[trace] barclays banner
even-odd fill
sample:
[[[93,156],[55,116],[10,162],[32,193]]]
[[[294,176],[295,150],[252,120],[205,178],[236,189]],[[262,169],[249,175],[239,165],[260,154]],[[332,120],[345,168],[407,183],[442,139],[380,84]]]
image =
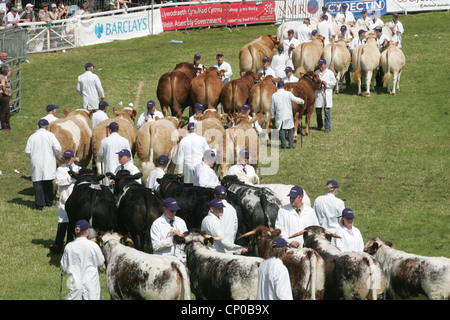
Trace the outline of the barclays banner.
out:
[[[372,11],[376,11],[378,17],[384,16],[387,12],[386,0],[366,0],[348,1],[344,1],[340,2],[328,0],[324,0],[324,4],[328,9],[329,13],[334,17],[341,11],[341,5],[345,2],[348,6],[348,10],[353,13],[355,19],[362,17],[362,10],[366,8],[369,13],[369,17]]]
[[[123,40],[155,34],[162,33],[163,31],[160,13],[160,9],[153,11],[153,20],[151,15],[152,11],[150,10],[127,14],[123,14],[103,17],[96,17],[89,19],[83,19],[79,21],[78,34],[78,46],[84,46],[108,42],[116,40]]]

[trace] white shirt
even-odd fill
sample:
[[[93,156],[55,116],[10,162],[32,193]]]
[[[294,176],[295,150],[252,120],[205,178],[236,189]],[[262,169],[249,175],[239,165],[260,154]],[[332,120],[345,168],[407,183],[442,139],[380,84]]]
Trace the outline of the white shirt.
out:
[[[378,47],[379,51],[381,52],[383,47],[384,41],[390,41],[390,38],[386,35],[384,33],[380,33],[379,38],[378,36],[376,40]]]
[[[158,167],[155,168],[155,169],[151,171],[146,183],[146,187],[151,189],[155,191],[158,191],[160,187],[160,184],[156,180],[161,178],[165,175],[165,171],[162,168]]]
[[[221,199],[225,207],[223,209],[223,214],[220,220],[225,237],[232,243],[235,241],[238,228],[238,221],[237,214],[235,208],[224,199]]]
[[[286,54],[282,53],[277,53],[277,54],[273,56],[272,61],[270,66],[275,72],[276,77],[280,77],[281,78],[285,75],[285,71],[284,71],[287,65],[288,57]]]
[[[197,115],[199,114],[195,114],[190,117],[189,118],[189,123],[193,123],[198,122],[195,118],[195,116],[200,116],[203,114]]]
[[[93,114],[91,122],[92,126],[92,129],[94,129],[94,127],[104,120],[110,119],[109,118],[105,111],[99,110]]]
[[[219,217],[218,217],[210,211],[206,217],[202,220],[201,227],[201,231],[205,231],[209,235],[215,237],[222,238],[222,240],[214,241],[213,245],[208,247],[208,249],[226,254],[226,250],[231,253],[235,253],[239,254],[242,250],[242,246],[237,245],[232,242],[227,238],[223,229],[221,221]]]
[[[289,77],[285,76],[281,79],[285,82],[283,83],[287,83],[298,82],[299,78],[295,77],[297,76],[292,75]]]
[[[130,161],[123,165],[123,170],[128,170],[130,173],[130,175],[134,175],[135,174],[140,173],[140,171],[134,164],[131,158],[130,157]],[[117,174],[118,170],[122,170],[122,166],[119,163],[119,166],[115,168],[114,174]],[[142,183],[141,177],[135,180],[140,184]]]
[[[335,246],[343,252],[363,252],[364,244],[362,236],[360,231],[354,225],[350,231],[344,226],[340,226],[340,227],[335,234],[341,237],[341,239],[333,237],[332,241]]]
[[[25,154],[31,159],[31,167],[32,181],[34,182],[54,179],[56,175],[56,157],[60,158],[61,152],[61,146],[55,135],[44,128],[41,128],[29,137],[25,150]]]
[[[186,260],[186,256],[183,250],[185,245],[175,245],[172,240],[171,236],[174,231],[179,230],[181,234],[187,231],[187,227],[185,222],[182,218],[175,216],[174,219],[173,226],[170,225],[170,220],[163,214],[154,221],[151,227],[150,231],[151,241],[153,249],[153,254],[168,255],[172,255],[176,257],[181,260],[184,264]]]
[[[116,168],[120,165],[117,153],[123,149],[127,149],[131,151],[130,145],[128,140],[124,137],[120,136],[118,132],[112,132],[109,136],[105,138],[101,141],[97,157],[100,162],[104,162],[104,173],[111,172],[115,172]],[[103,181],[105,186],[109,186],[109,180],[106,176]]]
[[[56,173],[56,177],[55,182],[58,187],[59,198],[58,211],[58,223],[67,223],[69,222],[67,213],[65,209],[65,204],[72,192],[76,181],[76,179],[72,178],[68,173],[70,168],[66,163],[57,168]],[[72,163],[72,171],[77,172],[82,168],[77,165]]]
[[[82,96],[83,100],[83,108],[89,110],[97,110],[99,103],[99,97],[104,98],[105,96],[104,91],[99,78],[97,75],[90,71],[87,71],[78,77],[77,88],[78,93]]]
[[[5,23],[9,26],[13,25],[11,23],[11,22],[15,22],[20,21],[20,15],[17,13],[16,13],[15,17],[11,11],[10,12],[9,11],[5,17]]]
[[[292,43],[294,49],[301,43],[294,37],[291,39],[288,38],[283,40],[284,49],[284,53],[287,57],[288,59],[286,63],[286,66],[291,66],[289,67],[294,68],[292,57],[293,49],[291,50],[289,50],[289,49]]]
[[[393,21],[390,22],[395,25],[394,29],[394,33],[392,39],[395,42],[399,41],[398,42],[400,43],[396,46],[399,48],[403,47],[402,46],[401,41],[402,43],[402,35],[404,32],[403,24],[399,21],[396,23]]]
[[[302,212],[299,214],[290,203],[280,208],[278,212],[277,218],[274,227],[281,230],[281,236],[289,243],[293,241],[296,241],[300,243],[300,247],[302,247],[304,242],[302,235],[291,239],[289,239],[290,236],[301,231],[309,226],[320,226],[314,210],[310,207],[304,204],[300,210]]]
[[[214,188],[218,185],[220,184],[219,180],[213,168],[203,161],[202,161],[195,167],[194,172],[194,180],[193,185],[196,186],[207,188]]]
[[[371,30],[373,30],[376,26],[380,26],[382,27],[384,26],[384,22],[382,20],[378,18],[374,19],[371,18]]]
[[[191,132],[186,136],[182,139],[178,145],[176,158],[177,160],[177,174],[183,174],[183,168],[185,165],[184,180],[185,183],[193,183],[194,179],[193,173],[196,166],[202,161],[203,155],[206,150],[210,149],[208,144],[205,138],[199,135],[194,132]]]
[[[143,112],[138,119],[137,124],[137,129],[138,129],[147,122],[155,121],[157,116],[159,118],[164,118],[164,117],[163,113],[157,110],[156,109],[154,113],[152,116],[148,110],[144,112]],[[148,121],[145,121],[145,118],[148,114],[149,118]]]
[[[298,27],[296,31],[299,42],[299,44],[312,41],[311,39],[312,29],[307,26],[307,25],[303,23],[302,25]]]
[[[93,241],[89,240],[85,237],[79,237],[66,245],[60,264],[61,273],[65,274],[70,273],[69,290],[67,300],[101,300],[101,290],[98,271],[98,267],[102,266],[105,260],[100,248],[98,244]]]
[[[324,47],[329,44],[331,43],[331,39],[334,37],[335,33],[331,23],[325,20],[317,24],[317,32],[325,38],[324,43]]]
[[[276,121],[276,126],[277,130],[284,129],[292,129],[294,126],[294,122],[292,110],[292,101],[293,101],[299,104],[303,104],[304,100],[298,97],[294,96],[292,92],[287,91],[283,88],[279,88],[272,96],[271,101],[271,111],[272,117],[274,117]]]
[[[225,72],[224,76],[221,77],[223,85],[230,81],[232,74],[232,70],[231,66],[228,62],[224,61],[220,66],[216,63],[212,66],[215,67],[220,71],[221,70],[225,70]]]
[[[320,226],[333,233],[340,227],[339,222],[342,212],[345,208],[344,202],[331,193],[327,193],[316,198],[313,207],[320,225]]]
[[[255,184],[259,184],[259,178],[253,166],[251,165],[244,165],[239,163],[230,167],[227,172],[227,176],[228,175],[245,176],[246,177]]]
[[[321,108],[325,107],[328,108],[332,108],[333,104],[332,95],[333,89],[337,82],[336,78],[333,72],[327,68],[323,73],[319,69],[315,71],[318,74],[321,81],[325,81],[327,83],[325,92],[325,96],[322,89],[320,89],[315,91],[315,108]]]
[[[336,14],[336,20],[343,18],[345,23],[350,22],[356,22],[354,16],[352,12],[347,9],[345,12],[345,14],[343,11]]]
[[[362,17],[357,20],[356,23],[355,27],[358,28],[358,31],[365,26],[366,26],[370,29],[372,29],[371,27],[373,22],[371,18],[369,16],[365,16],[367,17],[365,18]]]
[[[279,258],[272,257],[265,260],[259,265],[258,279],[257,300],[293,300],[293,298],[289,272],[287,268]]]
[[[58,120],[58,118],[51,113],[48,113],[47,115],[42,118],[42,119],[46,119],[47,120],[49,124],[54,121]]]
[[[358,35],[358,37],[353,38],[348,47],[351,53],[355,50],[358,46],[366,43],[366,38],[360,39]]]
[[[264,68],[264,67],[257,71],[259,72],[256,73],[261,73],[263,77],[265,77],[269,75],[274,76],[272,77],[276,77],[276,73],[274,69],[273,70],[270,66],[266,68]]]

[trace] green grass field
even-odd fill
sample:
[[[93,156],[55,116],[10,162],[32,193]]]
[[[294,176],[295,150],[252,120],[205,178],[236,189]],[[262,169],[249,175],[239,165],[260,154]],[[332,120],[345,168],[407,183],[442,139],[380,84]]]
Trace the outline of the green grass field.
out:
[[[447,87],[450,83],[449,61],[449,12],[401,15],[406,32],[403,37],[403,49],[406,56],[406,66],[403,72],[400,91],[394,96],[387,95],[383,88],[368,98],[356,95],[357,88],[353,86],[334,96],[334,106],[332,110],[332,131],[329,135],[315,130],[316,116],[312,118],[311,137],[303,137],[303,148],[298,143],[295,150],[280,150],[280,169],[276,175],[263,177],[263,183],[298,184],[306,190],[312,201],[323,192],[325,182],[330,179],[337,180],[341,187],[340,197],[356,213],[355,225],[361,230],[365,242],[374,236],[393,242],[395,248],[422,255],[450,257],[449,173],[450,121]],[[200,53],[206,67],[214,64],[216,52],[224,52],[227,61],[231,63],[235,80],[239,73],[238,54],[241,47],[259,35],[276,34],[277,25],[243,27],[230,33],[227,29],[190,30],[189,35],[177,30],[158,35],[53,53],[27,55],[31,64],[22,64],[22,111],[11,115],[12,132],[0,131],[0,219],[1,236],[0,247],[0,300],[54,300],[59,298],[60,273],[59,268],[60,256],[50,255],[48,248],[56,235],[57,207],[47,208],[40,212],[34,211],[34,193],[31,180],[30,164],[24,153],[27,138],[35,131],[38,119],[45,115],[45,105],[52,104],[72,110],[81,107],[81,98],[76,91],[77,76],[83,73],[85,62],[93,62],[102,81],[108,103],[118,108],[121,100],[124,106],[137,101],[136,95],[139,82],[143,82],[142,92],[139,98],[138,113],[144,112],[146,100],[156,100],[156,88],[159,77],[180,62],[191,62],[194,53]],[[110,299],[105,287],[105,277],[102,273],[103,299]],[[182,44],[168,43],[172,39],[183,40]],[[390,21],[391,16],[384,16],[384,22]],[[67,287],[63,285],[63,295],[67,293]],[[112,118],[112,107],[107,113]],[[57,115],[63,117],[62,110]]]

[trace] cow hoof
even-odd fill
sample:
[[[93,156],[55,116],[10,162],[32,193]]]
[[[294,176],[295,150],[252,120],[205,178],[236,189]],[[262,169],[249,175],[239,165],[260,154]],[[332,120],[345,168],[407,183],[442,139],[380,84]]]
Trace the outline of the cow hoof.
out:
[[[366,97],[369,98],[370,97],[370,93],[366,93]]]

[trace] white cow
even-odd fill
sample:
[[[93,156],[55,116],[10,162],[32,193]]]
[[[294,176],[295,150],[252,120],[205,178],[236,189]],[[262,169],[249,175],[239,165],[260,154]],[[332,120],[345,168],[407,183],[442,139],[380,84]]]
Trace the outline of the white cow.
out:
[[[387,48],[381,53],[381,64],[384,74],[383,80],[386,85],[388,93],[395,95],[396,93],[396,89],[400,91],[400,86],[399,86],[401,74],[406,62],[405,56],[401,49],[399,49],[395,43],[392,40],[388,42]],[[391,92],[390,88],[390,84],[391,74],[393,74],[393,91]]]
[[[351,56],[346,44],[346,41],[342,35],[337,41],[331,44],[327,45],[324,49],[322,56],[327,62],[327,66],[330,70],[334,72],[338,83],[343,80],[345,74],[348,70],[351,60]],[[335,93],[339,93],[340,88],[339,84],[335,86]]]
[[[366,36],[367,40],[365,44],[357,47],[353,53],[352,57],[352,61],[354,72],[354,82],[358,84],[358,95],[361,95],[361,74],[364,73],[366,74],[366,97],[370,97],[370,88],[374,88],[374,83],[376,75],[380,62],[380,53],[377,46],[376,37],[373,33]]]

